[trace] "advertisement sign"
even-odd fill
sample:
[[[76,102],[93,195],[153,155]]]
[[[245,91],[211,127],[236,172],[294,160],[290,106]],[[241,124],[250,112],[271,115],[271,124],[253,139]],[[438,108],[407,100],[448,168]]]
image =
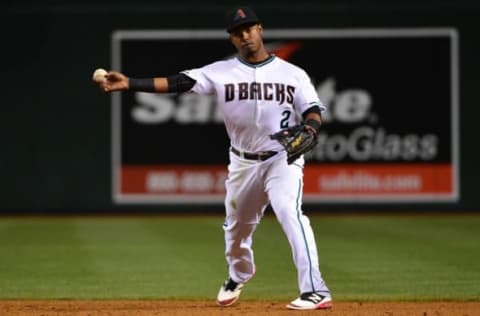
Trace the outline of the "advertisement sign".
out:
[[[455,29],[430,29],[268,30],[264,32],[265,45],[272,53],[301,67],[308,73],[323,103],[327,106],[318,146],[306,156],[304,202],[374,203],[379,202],[442,202],[455,201],[459,198],[458,39]],[[158,94],[138,92],[125,92],[112,94],[112,151],[113,199],[119,203],[222,203],[225,191],[224,184],[227,174],[229,142],[214,96],[200,96],[192,93],[176,94]],[[169,31],[116,31],[112,37],[112,68],[133,78],[167,76],[233,56],[235,52],[226,32],[210,30],[188,31],[173,30]]]

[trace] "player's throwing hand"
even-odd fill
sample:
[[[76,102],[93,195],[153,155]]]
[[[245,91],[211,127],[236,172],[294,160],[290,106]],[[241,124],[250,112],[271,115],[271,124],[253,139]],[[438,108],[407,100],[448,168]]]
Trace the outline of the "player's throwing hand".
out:
[[[129,78],[124,75],[121,73],[114,71],[110,71],[105,75],[105,79],[103,80],[93,80],[95,84],[97,84],[101,90],[105,92],[124,91],[128,90],[129,86]]]

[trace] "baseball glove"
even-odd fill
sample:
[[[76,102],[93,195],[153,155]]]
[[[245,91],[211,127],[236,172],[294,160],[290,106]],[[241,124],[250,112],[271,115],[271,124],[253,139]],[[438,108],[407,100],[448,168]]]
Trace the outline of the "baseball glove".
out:
[[[270,138],[278,141],[285,149],[287,153],[287,163],[291,164],[303,154],[313,149],[316,145],[318,143],[317,136],[314,132],[308,129],[304,124],[299,124],[286,129],[281,130],[271,135],[270,134]]]

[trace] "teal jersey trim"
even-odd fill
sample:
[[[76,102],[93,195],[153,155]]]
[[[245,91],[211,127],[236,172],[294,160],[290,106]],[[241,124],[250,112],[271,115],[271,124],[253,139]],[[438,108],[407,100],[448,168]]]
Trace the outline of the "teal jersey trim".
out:
[[[275,55],[270,55],[270,57],[263,61],[258,63],[250,63],[244,60],[239,56],[237,56],[237,59],[243,64],[252,68],[258,68],[270,63],[271,62],[275,59]]]
[[[306,251],[308,257],[309,265],[309,272],[312,289],[312,292],[316,292],[315,290],[312,273],[312,267],[311,256],[310,256],[308,244],[304,228],[301,221],[300,199],[302,187],[302,183],[300,179],[299,181],[299,185],[298,189],[296,202],[297,218],[302,231],[303,237],[305,243]]]

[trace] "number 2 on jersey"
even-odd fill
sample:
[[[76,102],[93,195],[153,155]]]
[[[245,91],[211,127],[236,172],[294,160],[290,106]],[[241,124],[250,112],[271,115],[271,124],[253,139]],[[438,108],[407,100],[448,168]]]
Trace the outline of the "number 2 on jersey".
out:
[[[287,110],[286,110],[282,112],[282,116],[283,118],[280,122],[280,127],[281,129],[288,128],[290,115],[291,115],[291,111]]]

